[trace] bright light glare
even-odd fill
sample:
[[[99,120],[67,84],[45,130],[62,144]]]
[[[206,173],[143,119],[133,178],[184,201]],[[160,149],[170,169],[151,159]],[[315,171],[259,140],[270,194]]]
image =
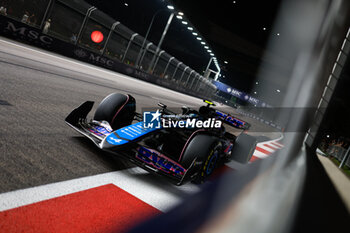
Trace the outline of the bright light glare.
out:
[[[212,53],[209,54],[212,56],[214,56],[214,54]]]
[[[128,6],[128,3],[124,3],[125,6]]]
[[[178,12],[178,16],[179,15],[183,16],[185,14],[182,12]]]
[[[199,34],[195,32],[191,33],[196,36]]]
[[[188,27],[188,30],[192,31],[194,29],[192,27]]]
[[[204,46],[205,49],[209,49],[209,46]]]
[[[281,92],[279,89],[275,90],[279,93]]]
[[[179,19],[183,19],[183,17],[179,15],[175,16]]]
[[[210,53],[213,51],[211,50],[206,50]]]
[[[198,37],[197,36],[197,40],[202,40],[202,38]]]
[[[104,39],[104,35],[99,31],[95,31],[91,33],[91,40],[96,43],[101,43]]]
[[[188,23],[186,21],[182,21],[182,24],[187,25]]]
[[[226,64],[228,64],[228,62],[226,61],[223,62]]]
[[[172,5],[168,5],[167,8],[171,10],[175,9],[174,8]]]
[[[201,44],[205,45],[204,44],[206,43],[202,41]]]

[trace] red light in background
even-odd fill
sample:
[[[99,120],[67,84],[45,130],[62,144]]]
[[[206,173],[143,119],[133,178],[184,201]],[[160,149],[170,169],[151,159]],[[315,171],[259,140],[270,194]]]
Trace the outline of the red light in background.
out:
[[[103,34],[99,31],[93,31],[91,34],[91,38],[93,42],[97,43],[101,43],[102,42],[104,38]]]

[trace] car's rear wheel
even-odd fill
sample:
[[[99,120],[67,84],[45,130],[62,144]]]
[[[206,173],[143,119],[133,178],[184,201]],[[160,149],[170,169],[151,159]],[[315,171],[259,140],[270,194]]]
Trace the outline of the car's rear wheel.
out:
[[[126,95],[119,93],[112,93],[103,99],[99,105],[96,111],[94,116],[94,120],[101,121],[106,121],[109,123],[113,130],[119,129],[132,123],[135,115],[136,105],[135,99],[130,95]]]

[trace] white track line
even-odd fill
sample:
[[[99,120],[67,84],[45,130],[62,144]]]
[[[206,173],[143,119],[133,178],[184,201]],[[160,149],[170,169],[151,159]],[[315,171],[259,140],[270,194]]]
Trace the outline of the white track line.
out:
[[[4,193],[0,194],[0,211],[6,210],[30,204],[81,191],[112,183],[127,192],[161,211],[165,212],[167,210],[180,202],[186,194],[194,193],[200,190],[199,186],[189,183],[182,186],[178,186],[172,185],[147,172],[140,168],[133,168],[125,170],[107,173],[55,183],[30,188]]]
[[[253,154],[253,156],[257,157],[261,159],[263,159],[269,156],[269,154],[266,154],[256,150],[255,151]]]
[[[271,154],[278,150],[283,148],[284,146],[280,143],[277,142],[281,140],[282,140],[284,136],[282,133],[280,137],[276,139],[263,142],[257,143],[257,147],[259,147],[269,152],[271,152],[267,154],[257,150],[254,151],[253,156],[257,157],[261,159],[263,159],[267,157]],[[268,144],[267,145],[271,146],[270,147],[276,148],[274,149],[270,148],[264,145]],[[279,145],[281,146],[279,147],[271,143],[275,143]]]
[[[281,136],[279,138],[267,141],[258,143],[258,145],[261,144],[268,144],[272,142],[278,143],[278,141],[282,140],[284,137],[282,133],[281,132]]]
[[[270,147],[265,146],[266,144],[265,142],[265,144],[261,144],[260,147],[262,147],[267,150],[267,149],[270,150],[274,151],[277,150],[281,149],[282,147],[277,146],[271,143],[267,144],[268,146]],[[268,148],[271,147],[273,148]]]
[[[269,147],[265,146],[266,143],[262,144],[260,144],[257,146],[263,149],[272,153],[278,149],[280,148],[273,147],[276,149],[272,149]],[[267,144],[270,146],[271,146],[271,144]]]

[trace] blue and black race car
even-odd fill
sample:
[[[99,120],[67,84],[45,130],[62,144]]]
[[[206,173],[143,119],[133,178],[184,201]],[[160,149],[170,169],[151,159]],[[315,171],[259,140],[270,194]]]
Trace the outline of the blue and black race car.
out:
[[[88,121],[87,116],[95,102],[87,101],[70,113],[65,120],[68,125],[91,140],[95,145],[101,149],[123,157],[140,167],[150,172],[155,173],[167,178],[171,182],[177,185],[190,181],[197,183],[202,183],[211,175],[219,163],[233,159],[245,163],[249,161],[255,149],[256,141],[246,134],[242,134],[237,137],[226,131],[224,126],[203,128],[193,123],[197,121],[206,122],[220,120],[225,123],[231,124],[217,115],[217,111],[211,107],[212,103],[208,101],[206,106],[200,107],[198,111],[184,106],[179,118],[163,104],[158,104],[159,108],[153,114],[151,121],[158,119],[164,125],[146,125],[145,116],[136,112],[136,100],[128,94],[113,93],[104,98],[98,107],[92,119]],[[170,121],[175,127],[163,127]],[[176,127],[186,124],[191,127]],[[235,156],[233,150],[237,151]]]

